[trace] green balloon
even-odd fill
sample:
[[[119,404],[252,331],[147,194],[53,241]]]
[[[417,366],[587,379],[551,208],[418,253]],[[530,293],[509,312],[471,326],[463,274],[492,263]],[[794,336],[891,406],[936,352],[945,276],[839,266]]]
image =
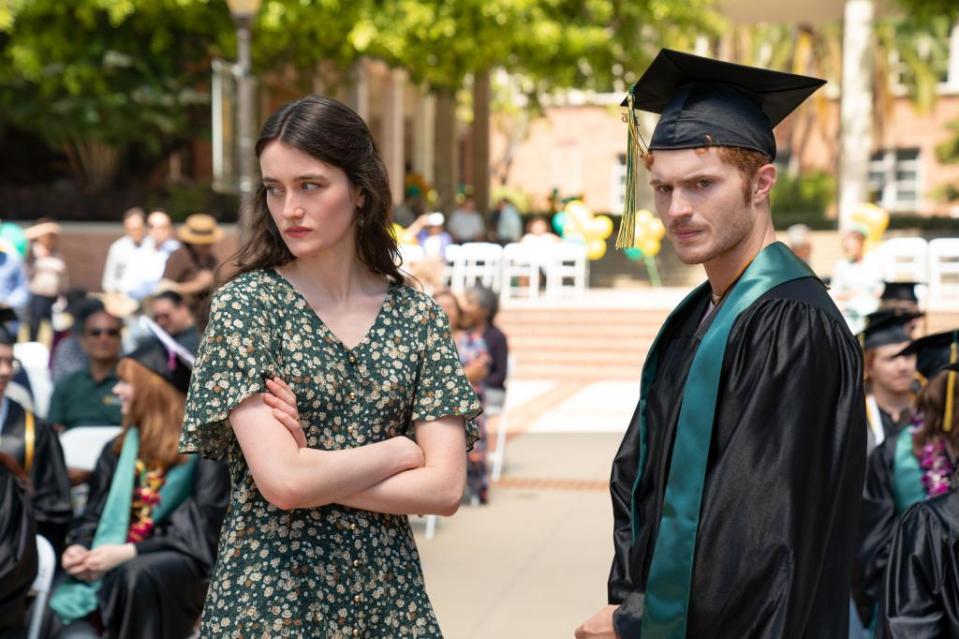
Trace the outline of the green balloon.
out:
[[[567,220],[567,215],[565,211],[562,211],[555,214],[552,219],[552,225],[555,231],[562,237],[566,224]]]
[[[643,259],[644,253],[642,249],[637,247],[632,247],[624,249],[624,253],[627,258],[632,261],[639,261]]]
[[[0,224],[0,240],[4,240],[14,247],[21,256],[25,258],[27,254],[29,242],[23,229],[19,225],[9,222]]]

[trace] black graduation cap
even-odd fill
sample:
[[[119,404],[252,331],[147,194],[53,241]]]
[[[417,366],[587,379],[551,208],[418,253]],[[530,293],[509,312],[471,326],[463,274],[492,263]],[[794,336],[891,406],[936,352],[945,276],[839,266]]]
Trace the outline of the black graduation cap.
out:
[[[886,311],[877,311],[866,316],[866,326],[860,335],[863,339],[863,349],[868,350],[891,344],[899,344],[912,341],[905,329],[905,325],[922,315],[921,313]]]
[[[193,365],[195,360],[194,356],[154,322],[146,317],[141,317],[141,322],[153,335],[155,339],[150,339],[143,342],[132,352],[124,357],[132,359],[162,378],[168,383],[184,394],[188,393]]]
[[[649,145],[649,150],[697,148],[707,146],[730,146],[756,150],[774,159],[776,155],[776,144],[772,129],[826,82],[817,78],[730,63],[663,48],[631,90],[632,108],[662,114]],[[629,95],[622,105],[629,106]]]
[[[926,336],[918,339],[902,350],[899,355],[915,354],[917,358],[917,371],[927,379],[957,360],[953,357],[955,349],[959,349],[959,328],[948,331]]]
[[[915,289],[917,282],[884,282],[884,288],[880,299],[886,301],[905,301],[918,303],[918,298],[916,294]]]

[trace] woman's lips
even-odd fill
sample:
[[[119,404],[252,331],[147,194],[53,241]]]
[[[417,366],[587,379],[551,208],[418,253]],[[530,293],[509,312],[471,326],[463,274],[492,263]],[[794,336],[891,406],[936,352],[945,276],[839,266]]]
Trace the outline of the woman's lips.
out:
[[[285,235],[295,238],[302,238],[311,233],[311,229],[304,227],[292,227],[285,230]]]

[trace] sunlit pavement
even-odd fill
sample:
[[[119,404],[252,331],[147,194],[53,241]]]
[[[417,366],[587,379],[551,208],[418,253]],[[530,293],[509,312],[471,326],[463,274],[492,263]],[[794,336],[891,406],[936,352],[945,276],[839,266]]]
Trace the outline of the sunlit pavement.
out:
[[[549,639],[573,636],[574,628],[605,603],[605,584],[612,553],[611,507],[607,488],[611,462],[638,397],[638,384],[612,382],[578,385],[560,382],[517,382],[512,389],[506,463],[502,481],[492,486],[490,503],[485,506],[463,506],[453,518],[440,520],[434,539],[425,540],[423,521],[413,521],[429,593],[445,636],[449,639]]]

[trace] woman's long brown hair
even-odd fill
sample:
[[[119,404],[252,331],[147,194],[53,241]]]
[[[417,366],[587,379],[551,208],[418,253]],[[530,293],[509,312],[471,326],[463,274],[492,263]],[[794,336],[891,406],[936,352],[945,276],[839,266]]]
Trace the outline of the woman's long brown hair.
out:
[[[914,436],[914,451],[918,458],[924,445],[936,439],[943,439],[949,454],[953,460],[959,459],[959,410],[953,415],[951,429],[947,432],[943,423],[947,386],[948,371],[942,371],[930,378],[916,398],[916,409],[923,417],[923,426]],[[954,405],[959,405],[959,384],[953,395]]]
[[[280,141],[325,163],[343,170],[352,185],[359,188],[364,197],[364,205],[357,211],[354,223],[357,257],[371,272],[385,276],[395,283],[404,283],[404,278],[399,268],[401,258],[396,239],[392,233],[392,195],[387,170],[365,122],[347,106],[333,99],[320,96],[309,96],[284,105],[271,115],[264,125],[255,147],[257,159],[271,142]],[[265,187],[259,184],[253,204],[251,232],[249,238],[227,263],[233,278],[245,272],[287,264],[294,259],[275,224],[267,206]]]
[[[133,387],[133,397],[128,413],[124,418],[123,429],[114,446],[114,451],[120,453],[128,429],[135,425],[139,430],[140,440],[138,457],[151,469],[156,468],[165,470],[182,462],[184,458],[178,451],[178,444],[184,416],[185,396],[161,378],[131,358],[123,358],[117,367],[118,376]]]

